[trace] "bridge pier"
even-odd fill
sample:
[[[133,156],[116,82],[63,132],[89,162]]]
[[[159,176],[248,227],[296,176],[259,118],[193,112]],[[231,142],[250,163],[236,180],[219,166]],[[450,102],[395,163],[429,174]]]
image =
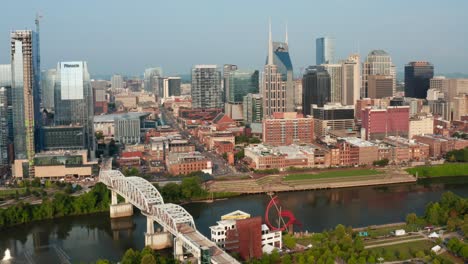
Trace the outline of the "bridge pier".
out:
[[[180,238],[176,237],[174,239],[174,247],[173,245],[174,251],[174,257],[175,259],[180,261],[184,261],[183,246],[183,244],[181,240],[180,242]]]
[[[111,197],[110,214],[110,218],[128,217],[133,215],[133,205],[130,203],[124,203],[118,204],[117,193],[113,191],[111,191]]]
[[[149,217],[147,217],[147,231],[145,234],[145,246],[149,246],[150,248],[154,250],[158,250],[167,248],[172,247],[173,244],[172,235],[170,232],[155,232],[154,229],[154,221]]]

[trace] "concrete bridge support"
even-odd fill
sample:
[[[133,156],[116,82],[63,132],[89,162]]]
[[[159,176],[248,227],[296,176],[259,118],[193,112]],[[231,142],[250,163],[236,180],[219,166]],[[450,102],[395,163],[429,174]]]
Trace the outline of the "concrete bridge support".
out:
[[[172,233],[164,231],[162,232],[155,232],[154,229],[154,222],[151,218],[147,217],[147,231],[145,234],[145,246],[149,246],[150,248],[154,250],[158,250],[172,247],[173,245]]]
[[[174,257],[175,259],[180,261],[184,261],[183,244],[180,238],[176,237],[174,239]]]
[[[133,215],[133,206],[132,204],[127,202],[125,203],[118,204],[117,194],[115,191],[111,191],[111,197],[110,214],[110,218],[128,217]]]

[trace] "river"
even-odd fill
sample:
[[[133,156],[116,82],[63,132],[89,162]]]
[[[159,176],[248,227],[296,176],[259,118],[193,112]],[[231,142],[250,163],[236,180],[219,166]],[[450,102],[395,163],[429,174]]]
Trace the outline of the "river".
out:
[[[468,177],[453,177],[422,181],[416,183],[377,187],[368,187],[312,191],[278,193],[282,208],[292,211],[303,227],[297,227],[294,231],[305,230],[317,232],[342,224],[357,227],[403,221],[407,213],[415,212],[419,215],[423,214],[426,203],[438,200],[444,191],[451,191],[463,197],[468,197]],[[127,248],[141,249],[144,245],[144,234],[146,227],[146,220],[136,209],[133,217],[114,221],[109,219],[108,213],[62,218],[32,223],[7,229],[0,232],[0,260],[3,259],[5,250],[9,249],[13,258],[11,263],[56,263],[60,258],[67,259],[73,263],[95,261],[100,258],[118,261]],[[242,210],[254,216],[263,216],[265,208],[270,199],[268,195],[249,195],[208,203],[192,203],[183,206],[193,215],[198,230],[209,237],[209,226],[214,225],[221,215],[237,210]]]

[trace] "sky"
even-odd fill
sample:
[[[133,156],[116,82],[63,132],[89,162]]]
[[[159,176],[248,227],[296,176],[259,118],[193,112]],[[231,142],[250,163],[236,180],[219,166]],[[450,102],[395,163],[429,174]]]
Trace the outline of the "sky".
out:
[[[165,75],[188,74],[192,66],[198,64],[237,64],[240,68],[262,69],[267,55],[268,35],[268,21],[271,17],[273,32],[273,40],[284,41],[286,24],[288,25],[290,53],[295,72],[315,63],[315,38],[329,35],[336,39],[336,59],[343,59],[353,52],[360,52],[362,60],[372,49],[384,49],[391,55],[398,72],[403,71],[404,65],[410,61],[427,60],[434,64],[436,74],[457,72],[468,73],[468,20],[466,16],[468,0],[334,0],[320,1],[306,0],[302,1],[252,0],[149,0],[145,1],[111,0],[3,0],[0,6],[2,11],[0,17],[0,63],[9,63],[9,31],[17,29],[34,28],[35,12],[40,12],[43,17],[41,21],[41,69],[55,68],[59,61],[85,60],[92,75],[114,74],[141,75],[145,68],[162,66]]]

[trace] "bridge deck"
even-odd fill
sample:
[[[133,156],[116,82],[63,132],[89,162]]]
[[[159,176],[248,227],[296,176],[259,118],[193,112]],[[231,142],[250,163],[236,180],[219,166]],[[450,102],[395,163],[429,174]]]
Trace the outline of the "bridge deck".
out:
[[[179,225],[179,232],[192,242],[200,247],[206,247],[210,249],[211,259],[216,263],[221,264],[225,264],[238,263],[234,258],[220,248],[213,242],[191,227],[187,225]]]

